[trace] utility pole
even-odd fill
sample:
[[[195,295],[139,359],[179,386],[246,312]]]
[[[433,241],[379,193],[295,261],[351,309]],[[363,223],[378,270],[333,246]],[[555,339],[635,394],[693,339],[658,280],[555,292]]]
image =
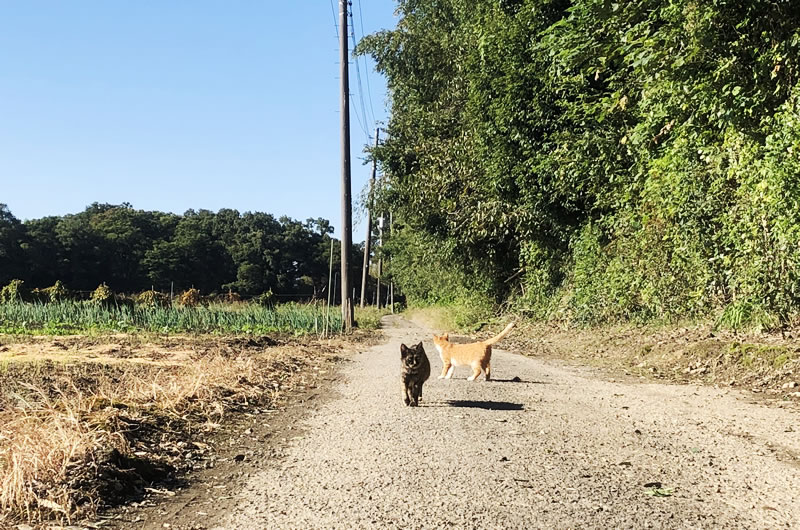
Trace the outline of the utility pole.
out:
[[[377,308],[380,309],[381,305],[381,281],[382,271],[383,265],[382,254],[380,254],[378,259],[377,282]],[[383,234],[384,218],[382,215],[378,220],[378,227],[379,231],[378,246],[382,248],[383,244]]]
[[[341,148],[342,170],[341,176],[342,196],[341,200],[342,216],[341,273],[341,304],[343,325],[346,331],[351,330],[353,323],[353,307],[350,295],[349,272],[349,254],[352,244],[351,170],[350,151],[349,82],[348,64],[349,60],[348,43],[348,0],[339,0],[339,19],[341,90]]]
[[[390,293],[390,303],[391,313],[394,314],[394,289],[393,274],[390,280],[390,285],[389,289]],[[393,232],[393,214],[390,210],[389,217],[389,231],[390,245]],[[390,262],[391,265],[391,259]]]
[[[360,306],[363,309],[365,305],[365,296],[366,286],[369,268],[371,244],[372,216],[372,198],[376,174],[377,161],[373,153],[373,162],[369,190],[367,214],[367,222],[366,233],[362,271]],[[376,128],[375,148],[378,148],[379,136],[379,128]]]

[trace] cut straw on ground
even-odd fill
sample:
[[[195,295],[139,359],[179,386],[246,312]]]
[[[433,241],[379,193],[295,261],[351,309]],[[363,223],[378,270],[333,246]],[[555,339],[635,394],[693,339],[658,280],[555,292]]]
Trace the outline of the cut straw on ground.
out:
[[[343,340],[285,339],[273,347],[249,338],[182,337],[157,344],[108,344],[106,350],[121,355],[114,363],[102,363],[88,357],[81,359],[78,351],[70,351],[67,362],[52,360],[65,351],[64,339],[35,342],[39,360],[27,363],[22,356],[10,356],[0,369],[0,525],[21,522],[35,523],[54,520],[66,525],[96,512],[98,508],[118,502],[131,492],[141,491],[186,465],[183,456],[189,447],[209,447],[215,426],[224,425],[230,415],[250,407],[270,407],[297,383],[314,377],[315,369],[333,360],[349,343]],[[30,346],[22,341],[5,344],[5,354]],[[44,355],[49,346],[55,355]]]

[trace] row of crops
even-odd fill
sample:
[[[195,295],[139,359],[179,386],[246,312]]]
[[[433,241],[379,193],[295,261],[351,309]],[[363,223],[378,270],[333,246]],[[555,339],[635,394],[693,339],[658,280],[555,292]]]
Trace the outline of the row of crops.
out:
[[[131,332],[142,331],[164,333],[184,332],[197,333],[270,333],[274,332],[319,333],[341,330],[342,324],[339,308],[327,308],[321,304],[285,304],[272,307],[253,304],[218,304],[197,307],[181,306],[162,307],[156,306],[101,304],[68,300],[47,303],[15,301],[0,303],[0,333],[45,334],[62,334],[81,333],[95,330],[105,332]]]

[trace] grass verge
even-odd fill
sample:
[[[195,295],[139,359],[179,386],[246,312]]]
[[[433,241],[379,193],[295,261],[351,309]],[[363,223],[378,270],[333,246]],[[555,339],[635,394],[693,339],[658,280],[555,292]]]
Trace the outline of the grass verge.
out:
[[[713,323],[699,324],[682,327],[658,327],[614,326],[577,330],[529,323],[521,325],[519,331],[504,341],[504,347],[524,354],[571,360],[645,378],[681,383],[704,384],[747,389],[755,393],[778,396],[800,402],[800,344],[794,339],[777,334],[759,333],[745,334],[715,330]]]

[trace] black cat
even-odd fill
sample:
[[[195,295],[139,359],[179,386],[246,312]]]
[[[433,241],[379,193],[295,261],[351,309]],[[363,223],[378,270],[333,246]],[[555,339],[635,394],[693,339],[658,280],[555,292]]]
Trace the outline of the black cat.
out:
[[[430,376],[430,364],[423,347],[422,342],[410,348],[401,343],[402,380],[403,386],[403,395],[404,403],[408,406],[418,406],[419,400],[422,396],[422,387],[424,383]]]

